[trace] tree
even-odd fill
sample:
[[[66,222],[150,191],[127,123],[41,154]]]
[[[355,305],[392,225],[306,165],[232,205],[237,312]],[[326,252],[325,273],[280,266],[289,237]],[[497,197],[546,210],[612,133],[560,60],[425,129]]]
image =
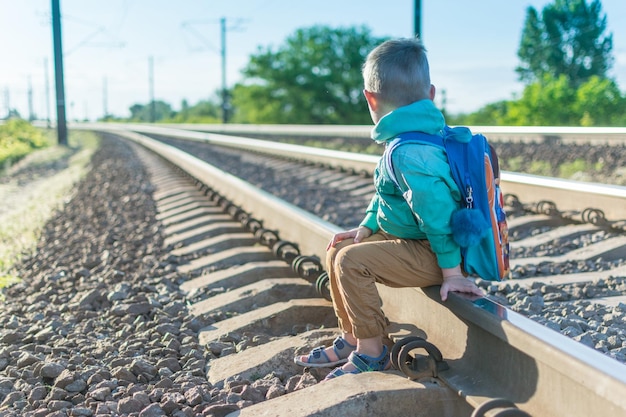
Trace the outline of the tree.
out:
[[[626,97],[622,96],[616,83],[612,80],[594,76],[582,84],[576,89],[571,88],[565,74],[556,78],[546,73],[541,81],[535,82],[526,86],[521,97],[517,100],[500,102],[487,105],[477,112],[452,119],[452,124],[486,125],[585,126],[623,126],[626,121]]]
[[[171,119],[167,120],[176,123],[217,123],[221,121],[221,105],[211,100],[202,100],[191,107],[186,100],[181,101],[181,111],[175,114]]]
[[[571,88],[566,76],[562,75],[555,77],[549,74],[545,74],[541,80],[527,86],[524,90],[521,98],[514,102],[510,103],[505,119],[512,125],[547,126],[545,125],[576,125],[577,121],[571,107],[576,98],[576,90]]]
[[[586,82],[580,86],[576,92],[576,100],[573,106],[574,113],[578,116],[580,125],[585,126],[623,126],[626,121],[626,97],[622,97],[621,93],[615,81],[609,79],[593,76]]]
[[[152,119],[152,107],[151,102],[147,104],[135,104],[129,108],[131,115],[130,120],[136,122],[150,122]],[[158,100],[154,102],[154,121],[160,121],[171,118],[174,114],[171,107],[168,103]]]
[[[504,100],[488,104],[477,111],[470,114],[453,115],[446,117],[446,121],[451,125],[456,125],[489,126],[507,125],[505,122],[511,102]]]
[[[543,39],[544,37],[541,21],[536,10],[532,7],[528,7],[520,44],[518,55],[523,64],[515,69],[519,76],[520,80],[526,82],[531,82],[536,78],[541,78],[542,74],[547,71],[547,60],[545,55],[548,50],[546,43]]]
[[[605,78],[613,63],[612,52],[612,34],[606,35],[607,19],[603,13],[600,0],[594,0],[589,4],[584,0],[557,0],[545,6],[540,17],[532,6],[527,9],[527,14],[518,53],[521,63],[516,69],[521,80],[530,83],[541,80],[546,73],[558,77],[564,74],[571,86],[576,88],[593,76]]]
[[[242,72],[246,80],[233,88],[232,102],[235,110],[233,121],[243,123],[357,124],[370,123],[362,93],[361,67],[368,52],[385,39],[373,37],[367,27],[333,28],[322,26],[297,29],[294,34],[287,38],[286,42],[275,50],[270,47],[258,49],[257,53],[252,55],[248,64]]]

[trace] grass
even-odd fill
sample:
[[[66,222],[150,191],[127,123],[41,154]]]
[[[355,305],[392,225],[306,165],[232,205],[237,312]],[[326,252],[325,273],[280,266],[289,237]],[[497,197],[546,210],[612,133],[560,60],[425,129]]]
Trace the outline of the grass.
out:
[[[552,167],[550,163],[546,161],[535,160],[531,162],[529,169],[529,173],[531,174],[543,176],[548,176],[548,177],[552,175]]]
[[[576,160],[562,164],[559,168],[559,173],[560,177],[565,178],[573,178],[576,174],[588,172],[599,172],[602,168],[602,162],[593,163],[580,159],[576,159]]]
[[[42,229],[47,221],[71,196],[73,187],[87,173],[91,156],[100,143],[94,132],[69,132],[68,147],[54,146],[33,152],[2,174],[10,178],[8,182],[0,185],[0,288],[19,281],[19,277],[12,274],[11,269],[21,258],[34,252]],[[15,181],[11,181],[11,173],[32,170],[36,172],[38,167],[49,166],[59,161],[59,168],[50,175],[49,169],[44,175],[29,180],[26,186],[20,185]]]
[[[523,166],[524,166],[524,159],[522,156],[519,156],[508,159],[505,162],[502,166],[507,168],[501,168],[504,169],[514,172],[519,172],[521,171]]]

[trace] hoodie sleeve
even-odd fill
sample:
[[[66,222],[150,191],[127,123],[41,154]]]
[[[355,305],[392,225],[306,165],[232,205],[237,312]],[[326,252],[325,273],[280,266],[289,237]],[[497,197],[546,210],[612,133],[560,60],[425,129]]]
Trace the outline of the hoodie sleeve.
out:
[[[461,263],[460,246],[453,240],[450,225],[450,218],[452,214],[458,207],[460,196],[458,188],[451,177],[450,170],[443,150],[433,146],[418,144],[407,144],[396,149],[392,156],[392,161],[398,182],[406,200],[418,221],[419,226],[426,235],[437,258],[439,266],[443,268],[453,268]]]
[[[377,220],[377,215],[379,203],[379,199],[380,197],[378,193],[375,193],[370,202],[366,210],[366,214],[363,220],[360,224],[360,226],[364,226],[370,229],[372,233],[376,233],[379,229],[379,226]]]

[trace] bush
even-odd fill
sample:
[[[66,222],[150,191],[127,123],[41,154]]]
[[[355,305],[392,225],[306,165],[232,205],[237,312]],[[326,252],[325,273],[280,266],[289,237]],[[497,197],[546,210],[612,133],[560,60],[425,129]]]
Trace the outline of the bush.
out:
[[[531,174],[543,176],[553,176],[552,169],[552,165],[547,161],[538,161],[536,160],[531,162],[529,172]]]
[[[559,168],[559,176],[562,178],[573,178],[576,174],[590,171],[594,170],[592,164],[584,160],[580,159],[576,159],[575,161],[563,163]]]
[[[34,127],[26,121],[21,119],[12,119],[0,126],[0,166],[2,166],[16,162],[34,150],[45,147],[49,145],[48,141],[42,131]]]

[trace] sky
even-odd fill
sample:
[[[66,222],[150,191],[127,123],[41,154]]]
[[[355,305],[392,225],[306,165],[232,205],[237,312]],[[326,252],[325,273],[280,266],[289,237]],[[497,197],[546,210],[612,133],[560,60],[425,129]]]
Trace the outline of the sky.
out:
[[[153,96],[168,103],[178,111],[184,98],[191,106],[201,100],[217,99],[215,93],[222,85],[221,29],[220,20],[225,18],[226,84],[229,88],[242,79],[241,71],[259,47],[278,49],[297,29],[320,25],[335,27],[367,26],[375,37],[412,37],[414,33],[414,0],[127,0],[60,0],[64,62],[66,113],[69,120],[95,120],[107,113],[125,117],[130,116],[129,108],[136,103],[147,104]],[[530,5],[540,11],[551,0],[422,0],[421,34],[429,56],[432,81],[438,92],[436,103],[452,113],[475,111],[486,104],[518,97],[523,89],[514,70],[519,63],[517,53],[527,9]],[[26,118],[33,112],[39,119],[56,118],[53,49],[50,0],[0,0],[0,117],[5,117],[10,106]],[[626,91],[626,2],[622,0],[601,0],[608,22],[608,32],[613,34],[614,65],[609,75],[616,79],[621,90]]]

